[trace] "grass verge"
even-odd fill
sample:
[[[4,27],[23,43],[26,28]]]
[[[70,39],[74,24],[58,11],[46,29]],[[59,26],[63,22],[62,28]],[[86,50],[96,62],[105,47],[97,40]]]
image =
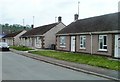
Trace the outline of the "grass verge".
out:
[[[31,48],[29,48],[25,46],[13,46],[9,47],[12,48],[16,50],[23,51],[34,50]]]
[[[63,60],[77,63],[86,64],[99,67],[110,69],[115,70],[120,70],[120,61],[110,60],[106,57],[99,56],[93,55],[84,54],[78,53],[65,52],[57,51],[45,50],[43,51],[33,51],[29,52],[31,53],[44,56],[55,58],[61,60]]]

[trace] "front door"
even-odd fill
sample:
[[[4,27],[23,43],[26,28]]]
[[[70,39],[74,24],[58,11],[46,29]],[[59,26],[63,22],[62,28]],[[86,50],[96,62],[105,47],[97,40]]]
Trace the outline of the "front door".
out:
[[[75,52],[75,36],[71,36],[71,52]]]
[[[115,53],[114,54],[116,55],[113,55],[117,58],[120,58],[120,35],[115,35]]]

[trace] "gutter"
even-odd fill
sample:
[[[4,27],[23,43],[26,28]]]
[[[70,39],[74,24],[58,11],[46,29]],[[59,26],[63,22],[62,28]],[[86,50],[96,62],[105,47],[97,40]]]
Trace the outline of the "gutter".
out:
[[[79,35],[82,34],[80,35],[85,34],[91,34],[89,33],[96,34],[108,34],[112,33],[110,34],[116,33],[120,33],[120,31],[119,30],[116,30],[112,31],[104,31],[92,32],[87,32],[75,33],[67,33],[59,34],[55,34],[59,36],[60,35]]]

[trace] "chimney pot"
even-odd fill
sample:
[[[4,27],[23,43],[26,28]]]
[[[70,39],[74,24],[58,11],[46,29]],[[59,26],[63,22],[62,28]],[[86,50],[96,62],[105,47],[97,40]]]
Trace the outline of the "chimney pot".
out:
[[[77,14],[74,15],[74,20],[78,20],[79,15]]]
[[[34,25],[32,23],[31,28],[34,28]]]
[[[58,18],[58,22],[62,22],[62,17],[60,15]]]

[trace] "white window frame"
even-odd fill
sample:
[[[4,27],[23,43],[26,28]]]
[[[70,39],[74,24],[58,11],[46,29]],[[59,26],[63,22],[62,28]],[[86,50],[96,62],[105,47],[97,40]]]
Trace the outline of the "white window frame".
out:
[[[86,36],[80,36],[80,49],[86,49]],[[81,40],[81,38],[82,38],[82,39]],[[81,46],[82,46],[82,47],[81,48]]]
[[[38,35],[36,38],[36,44],[39,44],[40,38]]]
[[[107,43],[108,39],[107,41],[107,35],[99,35],[99,51],[107,51],[108,48]],[[106,36],[106,46],[104,43],[104,36]],[[100,48],[100,46],[101,40],[103,45],[102,44],[102,48]],[[106,47],[107,47],[107,49],[103,48]]]
[[[60,36],[60,47],[66,47],[66,36]],[[63,41],[63,39],[64,39],[64,40]]]

